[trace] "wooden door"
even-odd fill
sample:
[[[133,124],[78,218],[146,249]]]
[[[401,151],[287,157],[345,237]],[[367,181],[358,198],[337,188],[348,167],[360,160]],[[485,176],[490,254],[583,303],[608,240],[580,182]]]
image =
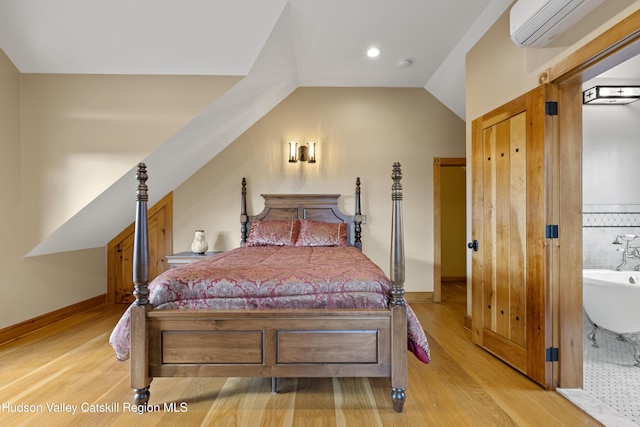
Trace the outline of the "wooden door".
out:
[[[133,254],[134,224],[132,224],[109,243],[107,250],[108,254],[107,269],[108,273],[107,286],[107,302],[114,303],[130,303],[134,301],[133,292],[134,288],[133,279]],[[165,257],[172,253],[172,193],[170,193],[148,210],[149,262],[150,269],[149,274],[151,279],[169,268]]]
[[[553,371],[551,363],[546,361],[547,349],[552,353],[552,307],[551,303],[554,255],[552,239],[547,239],[547,230],[552,230],[554,212],[551,187],[554,139],[554,115],[545,113],[545,105],[553,109],[550,99],[551,87],[541,86],[536,89],[485,115],[473,122],[472,151],[472,237],[477,243],[472,254],[472,337],[473,341],[547,388],[551,388]]]

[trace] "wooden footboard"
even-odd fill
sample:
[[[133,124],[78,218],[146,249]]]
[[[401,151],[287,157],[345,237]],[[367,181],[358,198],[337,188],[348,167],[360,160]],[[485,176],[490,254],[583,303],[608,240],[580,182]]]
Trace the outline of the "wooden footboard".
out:
[[[149,369],[152,376],[311,377],[391,377],[391,355],[389,351],[391,335],[391,310],[269,310],[187,311],[181,310],[161,311],[150,311],[147,316],[149,340]]]
[[[148,404],[150,383],[153,377],[217,376],[230,377],[389,377],[391,381],[391,394],[395,411],[402,412],[407,378],[407,318],[404,297],[404,260],[400,203],[402,199],[400,164],[394,165],[392,194],[393,204],[391,278],[393,285],[389,309],[310,309],[222,310],[153,310],[148,302],[148,246],[146,212],[147,194],[145,165],[140,163],[137,175],[138,179],[134,260],[135,301],[131,311],[131,384],[136,405]]]

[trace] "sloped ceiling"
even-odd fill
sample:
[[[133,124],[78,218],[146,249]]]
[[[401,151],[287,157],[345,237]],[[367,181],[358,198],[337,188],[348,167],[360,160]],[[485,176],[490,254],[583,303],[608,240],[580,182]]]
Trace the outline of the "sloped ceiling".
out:
[[[509,0],[209,0],[109,0],[3,0],[0,4],[0,47],[22,73],[183,75],[226,75],[245,76],[239,83],[143,161],[153,170],[171,171],[154,177],[154,194],[166,194],[183,182],[299,86],[423,87],[464,120],[465,54],[513,1]],[[28,256],[105,246],[110,239],[130,223],[130,197],[121,197],[131,192],[133,169],[27,254]],[[378,46],[383,51],[378,58],[368,58],[365,53],[370,46]],[[98,231],[95,223],[105,224]]]
[[[302,86],[339,86],[425,87],[440,68],[456,84],[451,86],[464,94],[464,75],[454,69],[463,65],[466,52],[512,1],[508,0],[217,0],[53,0],[3,0],[0,4],[0,46],[22,73],[206,75],[248,75],[286,7],[290,16],[288,41],[293,48],[298,82]],[[382,49],[382,54],[374,60],[366,57],[365,52],[372,44]],[[452,110],[463,118],[464,105],[449,105]],[[408,68],[400,68],[398,63],[405,60],[412,61]]]

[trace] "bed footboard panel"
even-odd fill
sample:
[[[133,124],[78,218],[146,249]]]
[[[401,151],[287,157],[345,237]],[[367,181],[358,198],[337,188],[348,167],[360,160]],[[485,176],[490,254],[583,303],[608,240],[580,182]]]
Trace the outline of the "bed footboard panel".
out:
[[[331,377],[359,376],[378,377],[391,376],[391,310],[374,310],[322,311],[320,316],[317,310],[283,310],[268,312],[238,310],[224,311],[151,311],[148,315],[149,347],[149,370],[152,377],[174,376],[309,377]]]
[[[263,362],[262,354],[263,334],[259,331],[191,331],[179,330],[173,331],[161,331],[161,364],[201,364],[205,363],[230,364],[258,364]]]

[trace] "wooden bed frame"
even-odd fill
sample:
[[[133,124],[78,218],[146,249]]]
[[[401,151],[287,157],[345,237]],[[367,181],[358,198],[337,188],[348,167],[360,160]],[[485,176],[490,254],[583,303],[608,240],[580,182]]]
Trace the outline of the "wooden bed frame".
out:
[[[146,164],[140,163],[137,170],[136,214],[133,264],[134,295],[136,299],[131,309],[131,386],[134,390],[135,405],[148,405],[150,383],[154,377],[270,377],[275,392],[275,378],[308,377],[390,377],[393,409],[402,413],[407,381],[407,316],[404,295],[404,258],[402,224],[402,192],[400,163],[394,163],[392,175],[391,300],[388,309],[337,309],[197,310],[156,310],[149,304],[149,253],[147,223],[147,209],[148,193]],[[342,214],[337,207],[337,195],[265,195],[265,207],[262,213],[251,217],[246,214],[246,182],[243,178],[242,190],[241,225],[242,243],[246,242],[249,226],[253,219],[303,218],[335,222],[351,222],[349,237],[351,244],[361,248],[360,229],[361,223],[359,178],[356,187],[356,214],[352,216]]]

